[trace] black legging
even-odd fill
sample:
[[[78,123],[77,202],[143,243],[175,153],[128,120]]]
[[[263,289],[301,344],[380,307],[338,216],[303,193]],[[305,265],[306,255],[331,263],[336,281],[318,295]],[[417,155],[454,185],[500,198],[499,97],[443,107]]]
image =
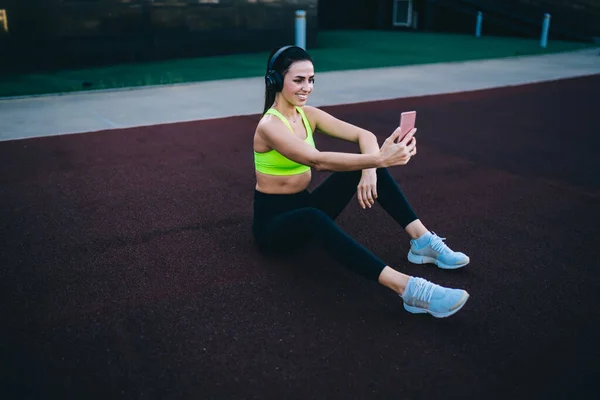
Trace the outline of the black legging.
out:
[[[293,194],[266,194],[255,190],[254,206],[253,231],[257,245],[262,252],[283,254],[296,249],[312,238],[317,239],[335,260],[369,279],[377,280],[386,264],[340,229],[334,221],[347,205],[354,195],[361,177],[361,171],[335,172],[311,193],[306,190]],[[377,169],[377,185],[378,201],[387,213],[404,228],[418,218],[395,181],[386,168]]]

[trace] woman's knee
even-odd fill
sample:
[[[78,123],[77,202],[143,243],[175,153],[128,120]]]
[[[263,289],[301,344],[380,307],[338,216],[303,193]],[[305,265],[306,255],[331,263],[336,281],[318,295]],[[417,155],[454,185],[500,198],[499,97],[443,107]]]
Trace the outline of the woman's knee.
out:
[[[378,177],[391,177],[391,175],[388,168],[382,167],[384,168],[378,168],[376,172],[377,172]]]
[[[336,179],[340,182],[344,182],[354,188],[360,180],[362,175],[362,170],[355,170],[351,171],[342,171],[334,173]]]
[[[389,187],[398,187],[398,184],[394,177],[391,174],[388,168],[379,168],[378,170],[377,168],[378,186],[379,187],[383,189]]]

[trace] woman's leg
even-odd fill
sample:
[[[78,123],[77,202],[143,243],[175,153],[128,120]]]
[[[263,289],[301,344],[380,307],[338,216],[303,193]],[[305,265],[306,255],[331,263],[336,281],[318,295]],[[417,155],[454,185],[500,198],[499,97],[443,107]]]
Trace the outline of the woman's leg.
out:
[[[407,231],[412,238],[416,238],[428,231],[418,219],[410,204],[389,172],[386,168],[379,168],[377,172],[378,201],[387,213]],[[356,193],[357,186],[361,178],[362,171],[352,171],[350,172],[336,172],[332,174],[318,187],[311,194],[311,204],[325,212],[332,219],[336,219]]]
[[[413,263],[418,264],[423,264],[432,263],[443,269],[455,269],[463,267],[469,263],[469,257],[462,253],[453,251],[444,244],[444,239],[429,231],[417,217],[410,205],[399,188],[396,182],[386,169],[382,169],[378,171],[378,186],[379,202],[388,213],[398,222],[402,225],[411,238],[411,248],[408,254],[408,260]]]
[[[372,253],[357,242],[341,229],[324,211],[311,207],[305,207],[283,213],[269,220],[263,228],[264,243],[269,251],[282,252],[292,251],[304,245],[307,238],[317,241],[325,248],[332,258],[353,271],[371,280],[377,281],[382,271],[386,265]]]
[[[329,216],[334,221],[349,203],[356,193],[358,183],[361,177],[361,171],[338,172],[334,172],[311,193],[311,200],[310,202],[312,206],[319,209]]]
[[[377,170],[377,186],[378,202],[391,217],[410,234],[414,234],[420,236],[427,231],[419,220],[411,205],[399,187],[397,183],[386,168],[381,168]]]
[[[411,313],[428,313],[438,318],[450,316],[462,308],[470,296],[463,290],[446,288],[420,278],[408,276],[393,269],[384,263],[340,229],[326,213],[316,208],[306,207],[283,213],[271,219],[265,227],[264,233],[267,247],[275,249],[288,248],[290,244],[301,245],[306,237],[310,237],[320,242],[332,257],[346,267],[370,280],[374,280],[398,293],[403,300],[404,308]]]
[[[462,253],[453,251],[444,244],[443,239],[428,230],[417,216],[409,202],[394,179],[386,168],[379,168],[377,172],[377,178],[378,202],[391,217],[407,232],[411,239],[411,249],[408,255],[409,262],[420,264],[432,263],[443,269],[454,269],[463,267],[469,263],[469,257]],[[335,219],[347,205],[354,195],[361,176],[361,171],[332,173],[311,195],[311,204],[315,207],[324,211],[331,219]]]

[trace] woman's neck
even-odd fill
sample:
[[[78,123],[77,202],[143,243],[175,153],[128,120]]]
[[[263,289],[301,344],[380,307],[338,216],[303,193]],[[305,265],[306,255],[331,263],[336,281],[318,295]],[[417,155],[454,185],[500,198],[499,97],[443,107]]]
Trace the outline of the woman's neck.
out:
[[[280,113],[286,118],[291,121],[295,122],[298,116],[299,115],[295,106],[284,100],[278,95],[276,98],[272,107]]]

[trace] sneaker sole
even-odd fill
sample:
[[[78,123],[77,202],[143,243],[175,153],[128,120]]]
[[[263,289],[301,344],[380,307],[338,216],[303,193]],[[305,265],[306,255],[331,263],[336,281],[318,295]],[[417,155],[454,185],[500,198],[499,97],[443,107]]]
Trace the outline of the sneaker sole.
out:
[[[470,296],[466,291],[462,297],[451,310],[442,313],[438,312],[434,312],[423,308],[418,307],[410,306],[404,303],[404,308],[409,312],[415,314],[423,314],[428,313],[436,318],[445,318],[451,316],[460,310],[466,303]]]
[[[439,268],[444,269],[456,269],[461,268],[469,264],[470,260],[462,264],[458,264],[452,265],[445,264],[434,258],[426,256],[422,256],[416,255],[409,251],[408,255],[408,259],[411,263],[418,264],[436,264]]]

